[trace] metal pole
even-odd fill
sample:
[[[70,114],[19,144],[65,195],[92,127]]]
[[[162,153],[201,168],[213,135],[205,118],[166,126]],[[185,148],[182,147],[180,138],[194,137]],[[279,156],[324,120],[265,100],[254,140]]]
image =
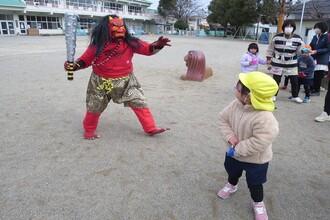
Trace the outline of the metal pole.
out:
[[[261,22],[258,21],[256,33],[255,40],[258,41],[258,35],[259,23]]]
[[[303,5],[301,17],[300,24],[299,32],[300,36],[302,35],[301,31],[302,27],[302,23],[304,15],[305,5],[306,0],[303,0]]]

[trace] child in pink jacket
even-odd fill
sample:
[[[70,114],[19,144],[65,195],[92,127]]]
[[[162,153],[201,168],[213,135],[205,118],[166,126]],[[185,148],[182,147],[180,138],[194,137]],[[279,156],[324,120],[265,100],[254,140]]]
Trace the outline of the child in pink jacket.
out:
[[[255,71],[258,71],[258,66],[259,64],[266,65],[267,63],[267,61],[263,59],[259,56],[259,49],[257,44],[256,43],[252,43],[250,44],[249,44],[247,53],[243,55],[243,56],[240,61],[241,67],[241,72],[244,73]]]

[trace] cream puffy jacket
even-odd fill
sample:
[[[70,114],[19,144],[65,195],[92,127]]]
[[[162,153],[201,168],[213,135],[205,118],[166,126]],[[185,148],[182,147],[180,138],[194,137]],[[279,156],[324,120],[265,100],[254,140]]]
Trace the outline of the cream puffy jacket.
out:
[[[220,133],[223,140],[227,142],[228,148],[231,146],[228,144],[229,138],[236,136],[240,142],[235,147],[235,154],[234,158],[240,161],[249,163],[262,164],[268,162],[272,159],[273,152],[272,151],[272,144],[279,132],[279,124],[272,112],[266,111],[255,110],[252,105],[244,105],[238,100],[233,100],[224,110],[219,113],[219,117]]]

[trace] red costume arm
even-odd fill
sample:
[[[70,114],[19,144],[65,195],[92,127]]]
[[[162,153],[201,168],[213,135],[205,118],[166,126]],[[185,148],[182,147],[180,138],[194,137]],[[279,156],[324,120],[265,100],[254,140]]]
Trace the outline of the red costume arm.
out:
[[[133,66],[132,61],[133,53],[149,56],[156,53],[161,49],[154,49],[153,45],[146,42],[139,40],[139,47],[135,48],[129,47],[127,43],[125,42],[122,43],[118,50],[119,56],[116,54],[103,64],[99,65],[101,62],[106,60],[110,51],[113,51],[117,44],[110,44],[105,48],[103,50],[99,57],[96,61],[95,65],[97,66],[93,65],[93,71],[102,77],[107,78],[117,78],[125,76],[129,74],[133,71]],[[90,45],[82,55],[77,59],[83,61],[87,64],[83,67],[85,68],[91,66],[95,58],[96,47]]]
[[[138,54],[145,55],[149,56],[155,54],[151,49],[150,51],[150,46],[152,45],[148,43],[140,40],[139,43],[140,47],[136,49],[133,49],[133,52]]]
[[[96,49],[96,47],[90,45],[86,50],[78,59],[78,60],[82,60],[87,64],[83,67],[86,68],[88,67],[91,66],[92,62],[95,57]]]

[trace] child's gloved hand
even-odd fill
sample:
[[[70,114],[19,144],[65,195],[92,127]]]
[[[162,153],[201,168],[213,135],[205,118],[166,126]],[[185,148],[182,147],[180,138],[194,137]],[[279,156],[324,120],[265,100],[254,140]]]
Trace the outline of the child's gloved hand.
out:
[[[229,150],[226,152],[226,156],[229,157],[233,157],[235,154],[235,146],[231,146]]]

